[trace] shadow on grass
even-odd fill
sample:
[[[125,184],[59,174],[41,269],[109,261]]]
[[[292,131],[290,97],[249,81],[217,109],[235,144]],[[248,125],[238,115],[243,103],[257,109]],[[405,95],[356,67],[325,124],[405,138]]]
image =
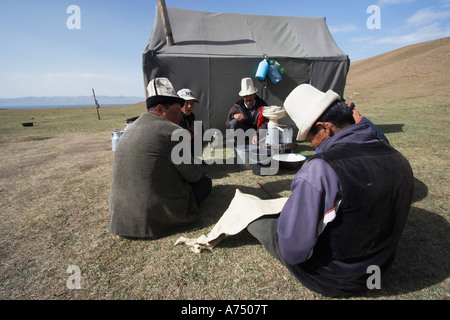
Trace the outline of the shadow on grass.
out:
[[[206,175],[213,179],[213,181],[216,179],[220,179],[226,177],[235,172],[241,171],[241,169],[235,164],[226,164],[226,160],[223,160],[223,164],[215,163],[211,165],[205,166],[204,169],[206,173]]]
[[[428,193],[428,187],[423,182],[416,178],[414,178],[414,188],[413,203],[420,201],[427,197]]]
[[[249,172],[252,172],[252,165],[246,164],[247,165],[234,163],[232,164],[227,164],[225,159],[222,164],[220,163],[214,163],[210,165],[204,167],[207,176],[208,176],[214,180],[223,178],[228,176],[233,173],[239,172],[243,172],[249,170]],[[291,175],[299,170],[285,170],[280,168],[275,176],[282,177],[286,175]],[[260,175],[255,174],[255,178]],[[232,160],[232,161],[236,162],[236,159]]]
[[[385,134],[390,133],[403,132],[403,128],[404,124],[380,124],[376,126]]]
[[[450,242],[448,236],[450,232],[450,225],[445,218],[435,213],[415,207],[412,207],[401,239],[399,245],[396,258],[392,266],[381,279],[381,286],[382,290],[368,293],[367,296],[385,296],[396,295],[419,291],[426,288],[440,283],[446,280],[450,275],[450,263],[448,258],[450,255]],[[448,299],[444,295],[441,299]]]
[[[370,297],[394,296],[418,291],[445,281],[450,275],[450,241],[448,236],[450,233],[450,225],[446,219],[440,215],[423,209],[412,206],[401,238],[399,244],[396,257],[392,266],[381,279],[381,290],[373,290],[363,296]],[[428,186],[416,178],[414,178],[414,182],[415,190],[413,198],[413,203],[420,201],[427,197],[428,193]],[[441,298],[447,299],[447,295]]]
[[[227,237],[219,243],[218,247],[219,246],[223,248],[232,248],[251,245],[257,245],[261,246],[261,243],[254,237],[245,229],[244,230],[235,235]]]

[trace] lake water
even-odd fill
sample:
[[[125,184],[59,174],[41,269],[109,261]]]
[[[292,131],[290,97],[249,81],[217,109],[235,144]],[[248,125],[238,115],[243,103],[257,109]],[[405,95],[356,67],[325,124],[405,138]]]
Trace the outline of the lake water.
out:
[[[50,106],[40,105],[38,106],[0,106],[0,109],[24,109],[47,108],[59,108],[78,107],[90,107],[95,108],[95,106],[91,105],[52,105]],[[130,104],[120,104],[116,105],[112,105],[102,106],[100,108],[106,107],[125,106],[132,105]]]

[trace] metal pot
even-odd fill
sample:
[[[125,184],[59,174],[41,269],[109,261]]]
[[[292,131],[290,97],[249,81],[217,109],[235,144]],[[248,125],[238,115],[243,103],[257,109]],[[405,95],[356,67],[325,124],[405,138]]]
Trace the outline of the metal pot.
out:
[[[297,170],[301,168],[304,163],[306,159],[306,157],[300,154],[292,153],[278,153],[280,154],[275,154],[272,156],[272,160],[280,162],[279,163],[279,167],[280,169],[289,170]]]

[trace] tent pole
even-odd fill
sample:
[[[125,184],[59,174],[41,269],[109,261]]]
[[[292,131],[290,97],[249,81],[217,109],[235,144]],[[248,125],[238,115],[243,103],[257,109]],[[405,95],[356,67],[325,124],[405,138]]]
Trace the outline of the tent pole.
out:
[[[267,80],[266,78],[263,82],[263,86],[264,98],[263,100],[266,100],[267,98]]]
[[[158,4],[161,15],[163,21],[167,44],[170,46],[174,45],[174,42],[172,33],[169,19],[166,5],[165,0],[158,0]]]
[[[265,79],[261,81],[261,82],[263,86],[263,95],[262,99],[265,100],[266,100],[267,82],[267,76]],[[267,60],[268,58],[267,54],[264,54],[263,57],[264,60]]]

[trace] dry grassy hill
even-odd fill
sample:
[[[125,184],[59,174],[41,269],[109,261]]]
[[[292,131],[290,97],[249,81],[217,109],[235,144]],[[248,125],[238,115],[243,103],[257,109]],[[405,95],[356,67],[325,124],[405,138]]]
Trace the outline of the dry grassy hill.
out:
[[[346,98],[354,101],[358,100],[362,102],[371,101],[398,101],[402,99],[417,99],[421,103],[437,105],[448,105],[450,100],[450,71],[450,37],[439,39],[405,47],[366,59],[354,62],[350,66],[345,93]]]

